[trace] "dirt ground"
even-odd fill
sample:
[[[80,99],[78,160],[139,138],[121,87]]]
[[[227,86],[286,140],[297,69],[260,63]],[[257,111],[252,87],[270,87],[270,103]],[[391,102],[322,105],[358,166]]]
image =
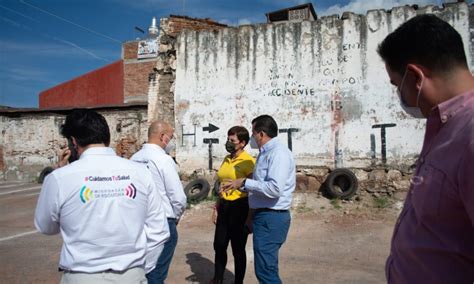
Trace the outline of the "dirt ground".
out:
[[[280,252],[280,273],[283,283],[385,283],[384,264],[389,251],[390,239],[398,210],[390,208],[375,209],[370,204],[362,205],[358,202],[350,203],[335,203],[314,194],[303,194],[297,193],[295,198],[289,237]],[[61,240],[61,236],[44,236],[34,231],[33,216],[40,186],[29,184],[0,184],[0,283],[58,283],[61,275],[57,269]],[[212,246],[214,227],[210,220],[212,201],[206,201],[189,208],[178,227],[179,241],[166,283],[208,283],[213,275],[213,264],[214,252]],[[253,263],[252,241],[250,236],[247,246],[248,263],[245,283],[257,283],[254,273]],[[229,246],[229,258],[224,283],[233,283],[233,259]]]

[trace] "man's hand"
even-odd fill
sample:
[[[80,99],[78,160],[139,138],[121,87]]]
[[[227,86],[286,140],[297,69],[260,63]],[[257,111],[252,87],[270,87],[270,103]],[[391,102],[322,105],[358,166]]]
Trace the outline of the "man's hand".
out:
[[[253,224],[251,216],[250,218],[249,216],[246,220],[245,225],[248,230],[248,233],[251,234],[253,233]]]
[[[69,148],[66,148],[60,151],[58,160],[57,167],[58,168],[62,167],[68,164],[68,160],[71,155],[71,152]]]
[[[253,219],[254,209],[249,209],[247,217],[245,224],[245,226],[247,229],[249,234],[252,234],[253,232]]]
[[[229,180],[224,180],[221,187],[221,191],[219,192],[223,192],[225,193],[229,191],[230,190],[234,189],[241,190],[239,189],[243,186],[244,178],[238,178],[240,179],[233,180],[227,179]]]
[[[216,206],[215,208],[214,206],[213,211],[211,218],[212,221],[215,225],[217,222],[217,218],[218,214]]]

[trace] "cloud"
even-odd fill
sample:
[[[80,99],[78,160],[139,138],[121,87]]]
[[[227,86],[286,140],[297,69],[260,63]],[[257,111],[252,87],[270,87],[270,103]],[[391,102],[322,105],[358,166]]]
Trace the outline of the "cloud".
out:
[[[7,41],[0,41],[0,51],[4,54],[16,54],[19,56],[25,56],[29,55],[40,56],[65,57],[77,56],[83,54],[79,50],[59,44],[42,42],[29,42]]]
[[[248,25],[252,24],[252,21],[251,20],[246,18],[243,18],[238,20],[238,24],[239,26],[242,25]]]
[[[42,69],[34,69],[31,67],[17,67],[13,68],[10,68],[7,73],[5,77],[7,77],[10,79],[20,81],[31,81],[31,80],[39,82],[44,82],[48,83],[51,82],[50,77],[50,73]]]
[[[329,7],[325,10],[321,11],[317,11],[318,16],[323,16],[337,14],[341,15],[344,12],[352,12],[360,14],[365,14],[368,10],[377,9],[390,9],[394,7],[407,5],[411,5],[416,4],[420,6],[431,5],[439,5],[439,0],[420,0],[416,1],[410,0],[374,0],[370,1],[364,0],[354,0],[345,5],[337,4]]]

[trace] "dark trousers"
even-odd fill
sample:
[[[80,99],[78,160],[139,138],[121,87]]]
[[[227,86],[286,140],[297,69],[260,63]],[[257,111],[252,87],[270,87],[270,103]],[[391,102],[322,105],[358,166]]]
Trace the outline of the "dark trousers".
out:
[[[163,250],[158,259],[155,269],[146,275],[149,284],[163,284],[166,278],[167,278],[168,272],[172,259],[177,243],[178,239],[178,235],[176,227],[176,219],[168,218],[168,222],[170,233],[170,237],[164,245]]]
[[[227,262],[227,248],[230,240],[235,264],[235,284],[243,283],[246,267],[246,253],[245,248],[248,236],[248,232],[245,227],[245,222],[247,218],[249,206],[247,198],[243,198],[233,201],[219,200],[218,214],[214,239],[215,261],[215,272],[214,277],[215,283],[222,283],[225,269]]]

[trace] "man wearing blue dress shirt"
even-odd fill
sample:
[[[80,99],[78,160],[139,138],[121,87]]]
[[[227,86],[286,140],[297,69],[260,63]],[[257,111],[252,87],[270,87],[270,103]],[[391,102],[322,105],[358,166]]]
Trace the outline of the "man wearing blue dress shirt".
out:
[[[251,148],[258,148],[260,152],[257,158],[256,165],[253,172],[253,179],[245,178],[225,182],[222,188],[224,192],[230,189],[235,188],[248,192],[250,209],[253,209],[253,235],[255,270],[259,283],[282,283],[278,271],[278,253],[287,236],[291,220],[290,209],[292,198],[292,193],[295,189],[296,171],[293,156],[290,150],[276,138],[279,129],[276,122],[270,115],[262,115],[252,120],[252,136],[250,142]]]

